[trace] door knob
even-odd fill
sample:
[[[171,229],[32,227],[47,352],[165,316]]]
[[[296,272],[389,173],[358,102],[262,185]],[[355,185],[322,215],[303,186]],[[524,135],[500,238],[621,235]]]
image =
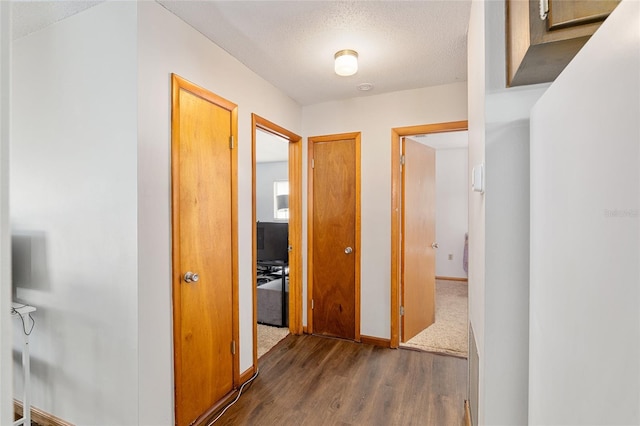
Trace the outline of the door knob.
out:
[[[349,254],[353,252],[351,251],[353,251],[351,247],[346,247],[344,251],[346,253],[344,254]]]
[[[435,249],[439,248],[439,246],[437,242],[435,242],[431,244],[431,247]]]
[[[184,276],[184,280],[186,283],[197,282],[198,282],[199,278],[199,275],[196,273],[191,272],[187,272]]]

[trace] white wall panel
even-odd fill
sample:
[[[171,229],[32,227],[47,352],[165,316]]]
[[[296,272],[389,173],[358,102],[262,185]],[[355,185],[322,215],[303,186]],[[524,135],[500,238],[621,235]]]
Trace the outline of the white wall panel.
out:
[[[468,201],[470,182],[468,176],[468,149],[439,149],[436,154],[436,239],[439,245],[436,255],[436,276],[467,278],[467,274],[463,267],[463,259],[465,235],[468,231]],[[451,254],[453,259],[448,259]]]
[[[628,425],[640,423],[640,238],[640,126],[640,2],[623,0],[533,108],[531,120],[531,287],[529,424],[557,424]]]
[[[137,118],[136,5],[130,2],[107,2],[13,42],[12,118],[10,208],[17,270],[14,275],[15,295],[19,301],[37,306],[36,324],[31,336],[32,388],[32,405],[75,424],[137,424],[138,405],[137,176]],[[15,362],[15,396],[21,400],[22,376],[21,362]],[[15,350],[21,350],[22,325],[14,321]]]

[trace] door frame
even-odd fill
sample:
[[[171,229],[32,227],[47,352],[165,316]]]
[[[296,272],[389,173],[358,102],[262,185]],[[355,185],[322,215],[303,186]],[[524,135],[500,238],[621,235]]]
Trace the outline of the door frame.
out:
[[[256,265],[257,236],[255,224],[257,219],[256,214],[256,129],[261,130],[283,138],[288,141],[289,214],[289,244],[291,248],[289,255],[289,303],[288,316],[290,333],[298,335],[302,333],[302,184],[302,137],[252,112],[251,116],[252,124],[252,144],[251,148],[252,164],[252,265]],[[257,366],[257,289],[253,284],[253,348],[254,366]],[[252,283],[256,283],[257,277],[256,267],[252,267]]]
[[[181,373],[181,366],[176,361],[178,354],[181,349],[180,335],[181,325],[181,290],[182,272],[174,267],[180,262],[180,250],[179,235],[180,213],[179,204],[180,196],[178,179],[180,166],[178,141],[180,137],[179,114],[179,90],[185,90],[230,112],[231,116],[231,138],[237,142],[238,128],[238,109],[237,105],[173,73],[171,73],[171,156],[170,160],[171,174],[171,216],[172,262],[171,267],[172,283],[173,357],[174,389],[174,419],[177,423],[177,409],[178,399],[177,378]],[[239,300],[238,267],[238,169],[237,143],[230,147],[231,219],[232,301],[232,337],[234,342],[239,342]],[[240,381],[239,362],[239,351],[235,349],[232,353],[233,359],[233,380],[231,392],[199,416],[198,420],[202,420],[208,417],[220,407],[237,388]]]
[[[401,197],[402,193],[401,182],[401,149],[400,145],[401,137],[423,134],[453,132],[468,130],[468,120],[392,128],[391,131],[391,239],[391,283],[390,308],[391,312],[390,331],[390,348],[398,348],[400,343],[400,328],[401,276],[400,278],[402,260],[400,255],[401,251],[402,231],[402,214]]]
[[[313,190],[313,164],[313,147],[315,142],[328,142],[349,139],[355,139],[354,153],[355,157],[355,231],[355,283],[355,334],[354,341],[361,342],[360,324],[361,317],[361,222],[361,133],[357,132],[347,133],[308,137],[307,190],[308,188],[307,209],[307,332],[313,335],[313,312],[312,308],[313,290],[313,211],[313,203],[314,199]]]

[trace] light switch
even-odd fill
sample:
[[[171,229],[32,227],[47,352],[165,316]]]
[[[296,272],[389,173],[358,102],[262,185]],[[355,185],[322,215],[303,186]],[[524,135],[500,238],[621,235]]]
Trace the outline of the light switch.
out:
[[[472,174],[472,188],[474,192],[484,193],[484,164],[480,164],[473,167]]]

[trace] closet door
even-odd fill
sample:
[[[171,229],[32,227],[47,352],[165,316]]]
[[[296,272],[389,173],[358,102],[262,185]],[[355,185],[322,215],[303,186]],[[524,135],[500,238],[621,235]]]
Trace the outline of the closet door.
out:
[[[218,402],[233,390],[238,378],[238,357],[235,350],[237,334],[237,226],[235,203],[235,155],[230,143],[236,127],[235,105],[174,75],[173,81],[172,138],[172,203],[174,355],[176,421],[177,425],[188,425],[206,416]]]
[[[310,328],[313,333],[358,340],[360,336],[359,320],[360,316],[360,252],[359,248],[360,232],[359,154],[360,144],[360,137],[359,133],[309,138],[309,153],[311,161],[309,186],[310,190],[309,224],[310,228],[310,302],[311,314]]]

